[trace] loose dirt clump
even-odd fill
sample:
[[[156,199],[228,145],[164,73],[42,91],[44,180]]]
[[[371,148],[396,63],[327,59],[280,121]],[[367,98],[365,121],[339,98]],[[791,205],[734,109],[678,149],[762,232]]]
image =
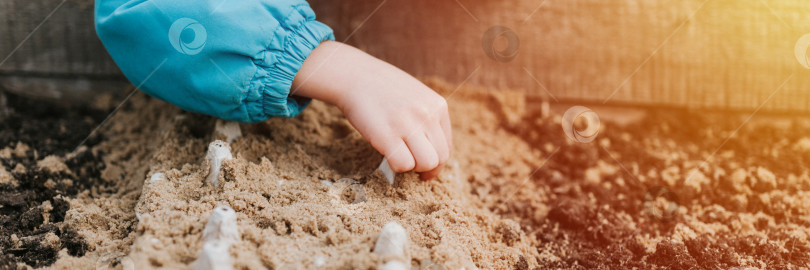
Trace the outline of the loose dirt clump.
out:
[[[777,127],[767,119],[745,123],[740,114],[681,110],[648,110],[642,121],[625,126],[603,121],[598,140],[588,144],[574,142],[559,132],[559,118],[542,116],[539,110],[529,111],[517,125],[505,125],[506,129],[524,139],[536,150],[558,147],[556,153],[532,178],[531,182],[552,193],[542,203],[550,207],[547,214],[528,212],[518,205],[505,211],[504,215],[519,217],[524,228],[537,228],[534,237],[542,244],[540,252],[555,255],[537,259],[542,267],[583,268],[619,268],[726,269],[740,266],[744,267],[788,269],[808,266],[810,259],[807,237],[810,232],[810,178],[805,164],[810,160],[808,152],[796,151],[810,132],[810,126],[800,118],[785,117],[788,127]]]
[[[103,154],[97,151],[87,151],[88,147],[93,147],[101,138],[97,137],[87,141],[84,147],[72,152],[104,116],[104,112],[96,109],[79,108],[49,103],[7,93],[7,103],[0,115],[0,179],[0,212],[0,269],[15,269],[19,262],[35,267],[49,266],[56,261],[58,252],[63,249],[72,256],[83,256],[87,249],[84,239],[63,222],[70,205],[68,198],[82,191],[97,185],[104,165],[100,158]]]

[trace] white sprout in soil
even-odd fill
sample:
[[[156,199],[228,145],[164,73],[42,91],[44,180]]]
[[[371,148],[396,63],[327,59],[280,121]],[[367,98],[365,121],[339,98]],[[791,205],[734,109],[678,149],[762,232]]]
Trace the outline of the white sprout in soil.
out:
[[[231,245],[239,241],[240,237],[236,220],[236,214],[234,210],[227,206],[218,206],[212,213],[204,229],[202,239],[204,243],[198,259],[195,264],[195,269],[200,270],[227,269],[232,269],[232,259],[228,250]]]
[[[221,136],[226,138],[226,142],[231,143],[237,138],[242,137],[242,133],[238,122],[228,121],[217,119],[215,126],[215,131],[214,133],[215,137]]]
[[[205,181],[211,184],[216,187],[219,185],[218,177],[223,161],[233,159],[230,149],[229,145],[225,142],[217,140],[209,144],[208,151],[206,156],[209,166],[208,174]]]
[[[386,158],[383,158],[382,163],[379,165],[378,170],[380,170],[387,180],[389,184],[393,185],[394,184],[395,176],[395,172],[391,169],[389,164]]]
[[[217,241],[225,243],[229,245],[237,242],[240,238],[236,221],[236,214],[234,210],[227,206],[220,206],[215,208],[208,221],[203,232],[203,241],[208,242]]]
[[[165,180],[166,178],[165,174],[159,172],[153,174],[148,181],[150,183],[152,183]]]
[[[322,256],[316,256],[313,265],[316,267],[321,267],[325,265],[326,263],[326,258]]]
[[[382,262],[388,262],[380,267],[384,269],[407,269],[407,267],[403,268],[388,268],[385,266],[397,267],[396,263],[391,264],[391,262],[396,261],[405,266],[406,262],[410,262],[408,251],[409,240],[406,230],[401,225],[396,222],[390,222],[383,226],[383,227],[375,245],[373,252],[379,255]]]
[[[232,265],[233,265],[231,257],[228,250],[230,246],[219,242],[206,242],[203,246],[199,257],[194,266],[194,270],[229,270],[233,269]]]

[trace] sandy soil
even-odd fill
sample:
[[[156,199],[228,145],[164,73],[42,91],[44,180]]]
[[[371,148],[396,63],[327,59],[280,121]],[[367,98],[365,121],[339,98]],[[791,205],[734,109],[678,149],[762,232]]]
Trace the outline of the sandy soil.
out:
[[[401,174],[391,187],[375,169],[382,159],[332,106],[316,102],[296,119],[275,119],[256,125],[241,125],[242,136],[229,144],[235,159],[224,162],[218,188],[204,182],[209,170],[204,157],[209,143],[225,137],[214,132],[215,118],[190,114],[138,93],[97,136],[93,145],[74,152],[38,158],[39,170],[51,173],[74,171],[73,156],[89,152],[103,161],[97,180],[87,182],[76,193],[63,196],[71,204],[54,234],[81,237],[61,244],[43,232],[42,236],[59,255],[55,263],[37,265],[60,269],[104,267],[119,268],[191,268],[201,251],[203,229],[214,208],[223,204],[235,209],[241,239],[229,249],[237,269],[378,268],[381,259],[371,250],[383,224],[397,220],[408,232],[411,264],[418,269],[434,269],[633,268],[710,269],[739,267],[793,269],[810,267],[808,236],[810,232],[810,181],[806,167],[810,157],[810,127],[803,119],[793,118],[780,128],[772,121],[754,121],[737,130],[746,118],[728,114],[699,114],[686,111],[649,111],[641,121],[620,125],[604,120],[597,140],[588,144],[571,141],[561,131],[559,115],[529,104],[521,93],[453,86],[430,80],[428,84],[448,98],[453,118],[455,149],[449,165],[436,181],[422,182],[413,174]],[[14,184],[17,174],[8,165],[0,174],[0,186]],[[15,147],[9,147],[0,153],[14,160]],[[76,242],[84,245],[80,253],[64,244]]]
[[[116,182],[116,194],[102,195],[87,191],[73,199],[65,221],[86,238],[90,253],[80,258],[63,255],[53,268],[88,267],[100,261],[105,264],[112,256],[121,256],[123,261],[137,266],[181,268],[191,266],[202,248],[201,233],[212,210],[218,205],[227,205],[236,210],[242,240],[230,249],[238,268],[298,269],[322,265],[326,268],[376,268],[381,260],[372,251],[381,226],[390,221],[397,221],[405,227],[411,241],[409,253],[415,266],[437,264],[453,269],[493,268],[511,268],[517,264],[531,262],[538,256],[536,241],[526,236],[517,221],[500,217],[485,207],[485,203],[473,194],[468,178],[487,171],[466,169],[492,160],[523,159],[510,165],[513,171],[526,177],[532,165],[540,164],[526,143],[513,135],[505,141],[482,145],[486,137],[460,133],[457,139],[460,145],[481,145],[476,152],[493,154],[463,160],[454,159],[437,181],[421,182],[415,174],[399,174],[394,187],[387,184],[376,169],[382,158],[350,125],[335,107],[316,102],[300,117],[293,119],[276,119],[257,125],[241,125],[244,136],[229,144],[235,159],[224,163],[221,177],[222,187],[214,187],[203,182],[208,173],[204,158],[209,142],[225,137],[214,135],[214,119],[185,113],[161,102],[140,96],[132,100],[132,110],[121,111],[104,135],[107,139],[97,147],[111,150],[105,157],[106,168],[101,174],[105,181]],[[147,182],[155,172],[165,174],[165,181]],[[492,114],[487,114],[489,123],[497,121]]]

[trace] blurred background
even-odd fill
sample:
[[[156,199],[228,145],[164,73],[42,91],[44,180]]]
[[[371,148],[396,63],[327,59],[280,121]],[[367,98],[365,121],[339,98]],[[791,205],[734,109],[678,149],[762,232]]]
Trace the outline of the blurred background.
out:
[[[95,34],[93,23],[93,0],[2,0],[0,4],[0,32],[3,36],[0,42],[0,86],[6,90],[31,96],[75,102],[87,100],[89,96],[102,91],[111,92],[123,91],[128,83],[109,56]]]
[[[810,4],[800,0],[635,0],[612,1],[584,0],[563,1],[557,0],[505,1],[465,0],[431,1],[427,0],[347,1],[316,0],[311,3],[322,20],[336,29],[337,36],[418,76],[437,76],[459,84],[469,76],[469,83],[491,87],[521,89],[535,95],[552,95],[564,102],[622,104],[752,110],[762,104],[784,82],[783,87],[762,107],[764,111],[808,111],[810,98],[810,80],[793,53],[797,40],[810,32],[810,15]],[[520,40],[515,59],[507,62],[489,59],[482,48],[482,36],[494,25],[511,29]]]
[[[494,89],[507,88],[522,90],[535,97],[556,99],[563,103],[620,105],[625,106],[663,106],[752,111],[762,105],[762,111],[804,113],[810,111],[810,72],[802,66],[795,47],[799,39],[810,32],[810,15],[810,5],[801,0],[635,0],[609,1],[587,0],[529,0],[507,1],[463,0],[416,0],[344,1],[314,0],[309,3],[323,22],[334,28],[337,40],[347,42],[396,65],[418,77],[438,77],[453,83],[466,83]],[[0,48],[0,85],[10,91],[67,99],[81,97],[90,91],[121,89],[110,86],[126,82],[94,34],[92,0],[6,0],[0,2],[0,29],[4,36]]]

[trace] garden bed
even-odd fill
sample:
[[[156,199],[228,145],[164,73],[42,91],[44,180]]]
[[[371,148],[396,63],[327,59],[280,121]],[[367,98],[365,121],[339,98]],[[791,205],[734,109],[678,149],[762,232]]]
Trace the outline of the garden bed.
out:
[[[704,114],[682,110],[644,110],[642,119],[621,125],[605,117],[598,138],[589,144],[570,141],[562,131],[559,114],[528,104],[521,93],[452,86],[433,81],[428,84],[448,98],[453,122],[455,148],[447,167],[437,180],[422,183],[414,173],[400,174],[391,186],[376,169],[382,158],[351,126],[337,108],[316,101],[295,119],[273,119],[260,124],[239,126],[240,136],[227,143],[234,158],[223,162],[218,187],[204,181],[209,174],[206,154],[210,142],[229,139],[216,130],[216,119],[187,113],[138,92],[84,147],[74,148],[104,117],[110,106],[81,110],[42,106],[20,99],[8,103],[13,112],[2,121],[0,160],[7,174],[0,174],[1,210],[0,245],[5,268],[21,265],[72,269],[102,266],[188,268],[195,264],[203,247],[202,234],[210,215],[218,205],[233,208],[241,237],[229,250],[236,269],[377,268],[383,259],[372,251],[382,226],[391,221],[399,222],[408,233],[411,265],[451,269],[616,268],[729,268],[739,266],[759,268],[785,268],[808,267],[810,223],[810,177],[805,166],[810,160],[810,128],[803,117],[778,117],[779,121],[722,113]],[[48,108],[46,112],[28,112],[37,108]]]

